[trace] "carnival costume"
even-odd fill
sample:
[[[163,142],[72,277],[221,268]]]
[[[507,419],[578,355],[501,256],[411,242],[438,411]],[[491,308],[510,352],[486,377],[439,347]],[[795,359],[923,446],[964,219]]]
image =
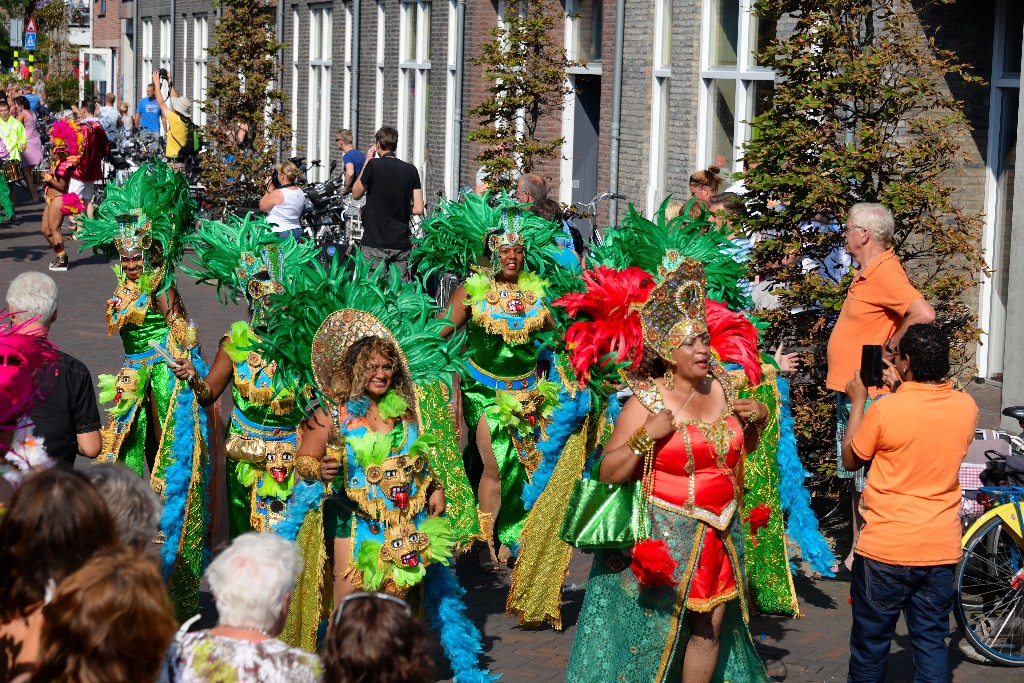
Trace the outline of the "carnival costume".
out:
[[[189,358],[202,377],[208,372],[198,344],[198,335],[174,286],[175,270],[183,255],[182,229],[192,226],[195,205],[189,195],[187,179],[162,163],[149,163],[133,173],[122,187],[110,186],[95,218],[84,220],[80,236],[85,245],[111,257],[142,257],[142,274],[134,281],[120,265],[113,268],[119,284],[107,305],[108,334],[119,333],[124,346],[125,364],[117,376],[99,376],[100,401],[113,403],[108,424],[101,430],[102,447],[97,462],[122,461],[143,477],[149,466],[151,487],[162,497],[163,510],[160,522],[162,569],[171,600],[181,620],[198,612],[199,587],[204,561],[206,495],[209,467],[206,414],[190,384],[176,379],[161,351],[175,358]],[[158,298],[173,295],[178,302],[166,314],[159,311]]]
[[[425,235],[414,248],[411,258],[425,275],[451,270],[467,273],[476,271],[463,283],[469,299],[454,305],[469,305],[472,314],[466,326],[469,355],[461,391],[464,416],[472,435],[481,421],[485,419],[501,480],[501,504],[499,518],[484,523],[496,524],[499,542],[516,550],[527,513],[522,497],[524,488],[542,461],[538,443],[543,440],[558,402],[558,384],[537,377],[537,342],[548,320],[545,298],[548,282],[540,277],[558,269],[553,253],[560,227],[503,198],[492,208],[486,198],[470,194],[458,202],[443,202],[439,210],[422,224]],[[500,248],[509,246],[524,247],[526,265],[515,284],[498,280]],[[478,267],[490,252],[490,267]]]
[[[319,533],[321,551],[313,558],[307,549],[306,561],[324,565],[323,536],[351,539],[346,579],[366,590],[384,590],[402,597],[422,584],[425,609],[459,681],[488,681],[492,678],[476,664],[481,649],[479,632],[464,615],[463,593],[450,566],[457,539],[448,517],[428,517],[427,500],[429,491],[441,486],[464,504],[473,499],[460,464],[439,449],[439,432],[454,433],[454,425],[442,416],[428,416],[427,392],[440,393],[446,408],[452,374],[459,371],[462,334],[445,340],[439,335],[447,322],[436,318],[433,302],[415,285],[402,285],[396,269],[370,271],[367,262],[358,254],[340,264],[335,258],[316,280],[301,285],[285,282],[284,292],[270,298],[278,313],[255,348],[264,356],[278,361],[277,380],[312,387],[331,422],[326,455],[337,459],[342,467],[325,492],[330,498],[300,521],[290,508],[285,527],[297,528],[300,542]],[[339,395],[333,387],[349,346],[367,337],[377,337],[394,348],[404,380],[392,386],[377,404],[381,419],[396,422],[387,434],[371,430],[366,418],[369,401],[361,387],[351,389],[356,395]],[[325,496],[317,458],[302,454],[294,468],[306,480],[295,485],[298,502]],[[324,586],[298,586],[299,599],[331,595]],[[315,634],[315,624],[286,624],[284,631],[299,630],[301,640]]]
[[[70,119],[57,119],[50,132],[52,147],[51,155],[56,164],[44,175],[44,187],[52,179],[69,179],[74,168],[79,162],[84,151],[85,139],[83,129]],[[86,208],[80,196],[72,192],[67,192],[61,195],[62,203],[61,213],[66,216],[82,214]],[[45,202],[49,204],[55,198],[44,192]],[[10,201],[8,195],[7,202],[3,204],[5,212]],[[0,204],[5,201],[0,197]]]
[[[293,469],[298,427],[304,415],[300,401],[301,388],[296,386],[273,387],[276,364],[265,360],[254,348],[272,312],[269,308],[269,295],[283,291],[282,282],[289,278],[303,277],[302,270],[316,258],[317,250],[310,243],[278,239],[264,219],[249,215],[244,218],[229,216],[224,222],[204,221],[194,236],[187,239],[195,254],[191,258],[196,268],[182,268],[199,281],[216,284],[219,298],[225,303],[227,298],[236,301],[239,293],[249,302],[251,320],[235,322],[220,343],[232,365],[232,391],[233,407],[225,443],[229,513],[229,530],[231,537],[250,531],[275,531],[285,519],[296,475]],[[198,377],[192,384],[202,395],[211,389]]]

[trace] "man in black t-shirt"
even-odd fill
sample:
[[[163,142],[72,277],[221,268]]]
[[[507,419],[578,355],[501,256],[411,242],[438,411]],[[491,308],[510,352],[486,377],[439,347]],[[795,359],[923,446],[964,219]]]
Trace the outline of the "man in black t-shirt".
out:
[[[93,459],[99,454],[101,446],[100,431],[101,424],[94,386],[90,372],[82,362],[59,350],[56,362],[41,369],[40,388],[43,398],[35,403],[31,412],[35,435],[43,438],[43,444],[47,453],[61,468],[72,469],[78,453]],[[15,322],[27,324],[25,330],[47,336],[57,314],[57,288],[53,279],[42,273],[29,271],[16,277],[7,289],[6,300]]]
[[[384,126],[376,132],[375,143],[367,152],[367,160],[352,189],[352,198],[358,200],[365,194],[367,198],[363,216],[363,236],[361,242],[361,251],[375,266],[381,262],[397,265],[405,279],[411,245],[410,218],[414,215],[423,215],[424,205],[419,174],[415,166],[396,158],[398,132],[394,127]]]

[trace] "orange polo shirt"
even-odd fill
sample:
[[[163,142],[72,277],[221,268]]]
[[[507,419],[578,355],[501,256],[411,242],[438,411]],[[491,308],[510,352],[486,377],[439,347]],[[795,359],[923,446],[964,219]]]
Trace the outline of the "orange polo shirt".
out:
[[[855,276],[830,337],[827,349],[828,372],[825,385],[831,390],[842,391],[860,368],[862,347],[866,344],[883,345],[898,329],[910,305],[923,296],[911,284],[904,270],[891,250],[887,250],[874,259]],[[888,390],[869,388],[872,397]]]
[[[852,448],[859,458],[870,461],[871,467],[863,497],[865,522],[856,546],[857,554],[888,564],[925,566],[957,563],[961,556],[961,525],[958,513],[962,495],[958,478],[959,468],[973,439],[978,419],[978,409],[973,399],[964,392],[954,391],[948,383],[937,385],[905,381],[894,394],[871,404],[852,440]]]

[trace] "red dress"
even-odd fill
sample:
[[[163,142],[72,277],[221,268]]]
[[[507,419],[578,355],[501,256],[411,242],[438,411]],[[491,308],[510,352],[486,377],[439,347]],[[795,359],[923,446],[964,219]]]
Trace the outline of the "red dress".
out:
[[[723,535],[739,505],[738,473],[737,466],[741,459],[743,443],[742,428],[735,416],[730,413],[711,423],[686,422],[671,435],[658,441],[655,446],[654,479],[650,504],[699,520],[707,526],[702,547],[687,597],[686,608],[703,612],[739,595],[735,573],[724,544]],[[635,480],[642,477],[642,462],[634,473]]]

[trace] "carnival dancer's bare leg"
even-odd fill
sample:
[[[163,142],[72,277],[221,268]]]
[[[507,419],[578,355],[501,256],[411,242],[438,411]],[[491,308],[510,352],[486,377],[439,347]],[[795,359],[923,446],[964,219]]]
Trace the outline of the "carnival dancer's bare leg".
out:
[[[684,654],[682,680],[688,683],[710,683],[716,668],[720,644],[720,637],[726,605],[720,604],[707,613],[687,611],[686,616],[690,630],[690,635]]]
[[[485,516],[489,516],[491,522],[490,529],[491,536],[487,540],[487,547],[481,551],[480,560],[480,566],[483,570],[496,573],[499,569],[496,551],[496,536],[494,532],[494,524],[497,520],[501,504],[501,483],[499,471],[491,441],[490,430],[485,416],[482,416],[476,428],[476,442],[483,464],[483,470],[478,489],[478,501],[481,512]]]
[[[351,554],[352,538],[335,538],[333,544],[333,576],[334,580],[333,589],[335,606],[339,606],[343,598],[360,589],[346,575],[351,564]]]
[[[63,269],[66,270],[67,260],[61,229],[63,218],[62,210],[63,202],[59,194],[57,196],[53,196],[43,211],[40,230],[49,245],[55,252],[57,258],[50,270],[60,268],[60,262],[63,261]]]

